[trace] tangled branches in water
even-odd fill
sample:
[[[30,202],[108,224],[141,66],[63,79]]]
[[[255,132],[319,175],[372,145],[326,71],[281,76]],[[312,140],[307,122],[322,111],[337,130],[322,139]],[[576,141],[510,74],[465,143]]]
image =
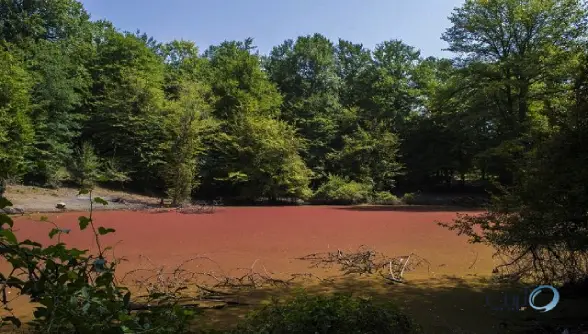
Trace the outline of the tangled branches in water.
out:
[[[430,263],[426,260],[413,253],[403,256],[389,257],[362,244],[357,251],[351,252],[344,252],[340,250],[332,252],[310,254],[297,259],[311,262],[311,267],[320,268],[329,268],[335,266],[345,275],[353,275],[353,274],[370,276],[377,275],[391,282],[400,283],[404,282],[404,274],[414,270],[419,267],[426,266],[428,271],[430,268]]]
[[[311,279],[322,280],[310,273],[289,274],[282,277],[276,277],[260,264],[261,270],[257,269],[259,260],[256,260],[249,268],[238,268],[229,273],[223,271],[218,263],[207,257],[196,257],[183,262],[175,267],[169,269],[164,266],[156,266],[147,256],[141,256],[150,264],[151,268],[145,269],[136,269],[125,274],[121,281],[131,280],[131,285],[136,287],[141,291],[145,292],[132,307],[136,309],[144,309],[150,307],[151,303],[148,296],[166,296],[184,306],[194,306],[200,308],[223,308],[227,306],[234,306],[247,305],[239,300],[239,292],[246,290],[250,291],[265,287],[286,287],[298,282]],[[190,263],[196,263],[197,268],[204,262],[214,265],[218,270],[191,270],[187,268]]]

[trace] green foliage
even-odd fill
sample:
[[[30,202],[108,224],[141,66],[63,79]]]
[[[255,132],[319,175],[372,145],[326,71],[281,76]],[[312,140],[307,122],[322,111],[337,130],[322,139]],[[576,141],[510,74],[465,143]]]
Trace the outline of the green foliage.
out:
[[[73,41],[66,41],[58,43],[41,41],[32,46],[30,71],[34,74],[35,82],[32,92],[34,106],[32,116],[35,127],[35,142],[34,149],[30,154],[29,159],[33,162],[29,178],[44,185],[57,186],[60,181],[55,177],[60,168],[65,167],[65,163],[71,159],[74,139],[78,137],[81,129],[81,122],[85,118],[80,109],[90,85],[89,76],[86,68],[80,60],[75,58],[80,55],[71,55],[68,47]]]
[[[209,117],[209,105],[202,99],[204,87],[196,84],[186,84],[180,88],[177,100],[169,102],[168,108],[169,112],[166,117],[166,132],[170,139],[165,141],[162,146],[165,153],[164,178],[166,182],[168,195],[172,200],[172,205],[180,204],[191,196],[191,192],[197,185],[198,164],[197,159],[204,151],[202,139],[206,132],[212,131],[216,125],[215,121]]]
[[[579,281],[588,275],[586,268],[588,261],[586,246],[585,174],[580,166],[585,159],[586,102],[581,96],[585,95],[586,77],[577,74],[585,69],[585,39],[588,32],[585,2],[573,0],[526,1],[502,0],[498,1],[468,1],[454,12],[450,18],[452,25],[442,37],[450,44],[450,49],[467,57],[465,70],[458,72],[464,83],[455,82],[453,90],[462,89],[470,96],[459,105],[464,114],[470,138],[476,139],[472,161],[482,172],[497,175],[502,191],[495,195],[487,213],[477,216],[463,215],[452,224],[442,224],[470,237],[472,242],[484,242],[492,245],[507,262],[496,270],[510,279],[529,279],[543,284]],[[471,127],[477,124],[486,125],[477,129]]]
[[[418,194],[416,193],[407,193],[403,195],[402,200],[405,204],[413,205],[418,204],[417,200]]]
[[[30,150],[34,135],[33,128],[30,118],[30,100],[31,78],[24,68],[22,62],[16,57],[10,53],[9,49],[5,49],[5,46],[0,46],[0,181],[3,181],[10,177],[21,176],[26,172],[26,161],[24,158],[25,154]]]
[[[102,161],[101,165],[103,169],[98,178],[99,181],[106,182],[119,182],[123,184],[132,180],[131,179],[126,171],[121,168],[119,161],[115,158],[107,158]]]
[[[205,184],[210,187],[229,189],[236,197],[244,199],[254,199],[265,197],[271,199],[288,198],[307,199],[312,195],[308,186],[311,174],[299,154],[303,144],[297,137],[293,128],[285,122],[262,116],[247,116],[227,125],[226,131],[230,134],[220,134],[214,137],[213,148],[209,155],[214,155],[214,160],[210,160],[206,168],[210,173]]]
[[[420,328],[412,322],[412,320],[403,314],[393,305],[389,303],[377,303],[373,301],[356,298],[346,295],[322,296],[315,296],[299,293],[294,297],[282,302],[275,300],[261,310],[252,314],[231,333],[290,333],[294,334],[313,333],[327,334],[332,333],[421,333]]]
[[[164,164],[164,152],[159,149],[165,138],[164,103],[163,85],[164,75],[164,66],[160,59],[141,39],[129,34],[121,34],[107,27],[99,33],[103,36],[97,46],[97,57],[92,69],[94,80],[92,110],[83,136],[91,140],[100,156],[116,157],[124,170],[130,171],[130,176],[134,181],[161,185],[158,169]]]
[[[478,216],[465,215],[456,220],[450,227],[460,233],[469,236],[472,242],[483,242],[496,247],[499,252],[514,259],[505,269],[521,278],[530,279],[543,284],[547,282],[558,283],[577,283],[588,275],[586,264],[588,260],[588,216],[585,209],[588,204],[587,187],[588,174],[582,166],[588,157],[586,132],[588,128],[585,118],[578,123],[570,124],[535,151],[528,155],[522,172],[518,174],[517,181],[501,195],[495,197],[488,212]]]
[[[21,43],[25,43],[29,41],[48,40],[56,41],[65,39],[83,34],[84,28],[88,24],[89,16],[81,3],[75,0],[57,0],[49,2],[35,1],[26,2],[7,0],[2,0],[0,3],[0,22],[4,23],[0,26],[0,40],[6,41],[17,44]]]
[[[380,192],[375,192],[373,196],[372,201],[373,204],[382,205],[396,205],[401,204],[401,200],[396,196],[386,191],[378,191]]]
[[[326,156],[333,151],[332,147],[338,131],[337,116],[341,110],[339,99],[340,80],[337,74],[334,44],[318,33],[311,36],[301,36],[296,41],[288,40],[273,49],[265,64],[269,76],[277,85],[284,96],[284,104],[282,112],[283,118],[298,129],[299,133],[308,143],[307,149],[303,156],[307,165],[315,173],[315,177],[322,178],[326,177]]]
[[[373,131],[367,131],[358,126],[350,135],[342,135],[343,148],[340,151],[331,155],[332,163],[339,167],[340,173],[353,179],[364,180],[369,179],[373,180],[375,189],[378,190],[391,190],[394,186],[395,178],[401,174],[402,167],[398,159],[399,142],[397,136],[387,131],[383,125],[378,125]]]
[[[372,194],[373,188],[372,184],[368,183],[362,183],[350,180],[346,178],[334,175],[329,175],[328,180],[319,187],[315,193],[313,199],[315,202],[329,204],[357,204],[369,202]]]
[[[217,46],[212,46],[206,51],[205,56],[208,60],[206,75],[215,96],[214,114],[221,120],[228,120],[246,114],[264,115],[272,118],[279,114],[279,109],[282,99],[275,86],[268,78],[265,72],[261,69],[259,56],[251,53],[252,47],[252,38],[242,42],[224,42]]]
[[[80,147],[76,150],[72,161],[68,167],[73,180],[81,187],[85,188],[93,186],[96,181],[99,177],[100,162],[98,157],[95,153],[91,144],[87,142],[83,142]]]

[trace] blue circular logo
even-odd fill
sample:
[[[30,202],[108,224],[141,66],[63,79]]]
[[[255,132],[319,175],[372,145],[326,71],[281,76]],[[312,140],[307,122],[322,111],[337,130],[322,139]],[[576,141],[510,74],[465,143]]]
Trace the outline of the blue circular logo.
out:
[[[558,292],[553,286],[547,285],[541,285],[536,288],[530,293],[529,298],[529,304],[533,309],[538,310],[544,313],[549,311],[555,308],[559,301],[560,297]],[[536,306],[534,303],[535,297],[541,293],[541,291],[546,289],[550,289],[553,293],[553,298],[547,305],[543,306]]]

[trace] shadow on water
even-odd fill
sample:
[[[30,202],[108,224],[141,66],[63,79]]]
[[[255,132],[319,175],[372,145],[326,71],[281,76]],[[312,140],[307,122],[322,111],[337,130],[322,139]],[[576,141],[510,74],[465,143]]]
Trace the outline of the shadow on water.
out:
[[[355,211],[372,212],[389,211],[412,212],[479,212],[485,210],[480,208],[461,207],[453,206],[431,205],[375,205],[371,206],[365,205],[367,206],[358,206],[338,207],[339,210]]]
[[[423,327],[424,333],[442,334],[447,333],[562,333],[562,328],[570,327],[577,328],[582,325],[586,326],[588,321],[588,300],[568,295],[562,295],[560,302],[552,312],[543,313],[524,306],[525,292],[523,286],[494,283],[487,278],[473,276],[465,277],[442,276],[444,277],[408,280],[406,284],[388,284],[379,280],[349,277],[344,277],[334,282],[306,285],[304,290],[310,293],[350,293],[358,297],[369,297],[376,301],[392,301],[405,312],[411,316]],[[230,327],[252,310],[261,305],[263,301],[275,297],[292,296],[299,287],[260,290],[241,297],[254,306],[237,307],[218,310],[209,310],[204,313],[207,325],[222,328]],[[520,301],[518,311],[513,310],[513,300],[517,295]]]

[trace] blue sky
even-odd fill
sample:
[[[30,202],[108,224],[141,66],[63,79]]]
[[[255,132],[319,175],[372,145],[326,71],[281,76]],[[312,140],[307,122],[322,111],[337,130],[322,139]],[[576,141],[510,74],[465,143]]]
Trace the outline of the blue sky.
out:
[[[217,44],[225,40],[242,40],[248,37],[253,37],[260,52],[266,54],[275,46],[287,39],[318,32],[335,42],[340,37],[373,48],[376,44],[386,40],[399,39],[420,49],[423,56],[449,56],[449,53],[441,51],[447,45],[439,38],[449,25],[448,17],[453,9],[461,5],[465,0],[279,0],[81,0],[85,7],[91,15],[93,20],[106,19],[112,22],[120,29],[134,32],[138,29],[163,42],[175,39],[185,39],[195,41],[202,51],[210,45]]]

